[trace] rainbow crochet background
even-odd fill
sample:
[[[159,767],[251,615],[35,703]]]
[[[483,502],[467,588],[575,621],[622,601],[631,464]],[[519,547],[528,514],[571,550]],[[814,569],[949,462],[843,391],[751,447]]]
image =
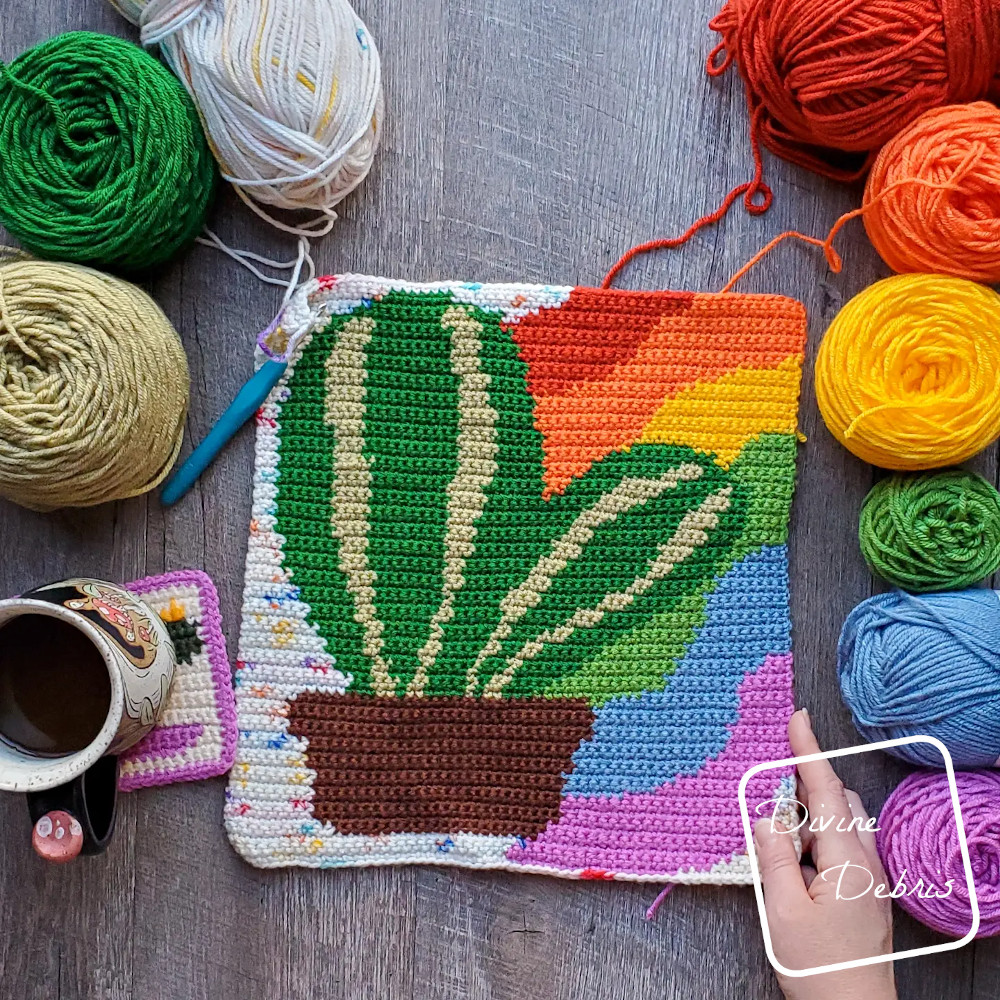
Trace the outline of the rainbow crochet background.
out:
[[[628,292],[532,285],[414,284],[348,275],[314,280],[294,299],[264,349],[293,344],[288,371],[258,415],[257,454],[237,686],[239,742],[225,813],[236,850],[255,865],[340,866],[423,862],[536,871],[565,876],[725,883],[750,881],[737,797],[739,778],[755,763],[789,757],[784,730],[793,706],[786,539],[795,472],[797,404],[806,319],[801,304],[779,296]],[[792,779],[770,772],[749,785],[751,804],[773,799]]]

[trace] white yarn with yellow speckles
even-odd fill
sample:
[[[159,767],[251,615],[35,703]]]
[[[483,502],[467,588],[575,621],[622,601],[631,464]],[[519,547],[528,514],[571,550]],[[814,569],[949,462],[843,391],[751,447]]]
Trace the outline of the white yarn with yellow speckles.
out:
[[[364,179],[371,167],[380,134],[383,106],[379,55],[373,39],[347,0],[247,0],[238,4],[219,0],[110,0],[130,21],[140,26],[142,44],[159,46],[198,106],[209,141],[224,175],[251,209],[278,228],[304,237],[328,233],[336,217],[334,207]],[[275,220],[260,205],[315,212],[313,219],[296,227]]]

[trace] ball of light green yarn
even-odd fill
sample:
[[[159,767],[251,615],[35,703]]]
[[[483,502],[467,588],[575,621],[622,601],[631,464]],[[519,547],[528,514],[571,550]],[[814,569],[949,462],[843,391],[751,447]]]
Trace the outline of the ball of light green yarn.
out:
[[[22,53],[8,65],[0,64],[0,222],[36,255],[138,273],[167,261],[202,229],[215,184],[215,167],[196,109],[180,82],[154,58],[129,41],[79,30],[56,36]]]
[[[895,475],[876,484],[863,502],[859,526],[859,539],[863,555],[872,571],[895,586],[914,592],[959,589],[984,580],[1000,566],[1000,495],[988,481],[973,473],[956,469],[941,472],[912,475]]]
[[[180,338],[164,314],[149,296],[133,284],[80,265],[32,260],[0,250],[0,495],[36,511],[88,506],[135,496],[152,489],[166,477],[181,448],[189,397],[189,371]]]

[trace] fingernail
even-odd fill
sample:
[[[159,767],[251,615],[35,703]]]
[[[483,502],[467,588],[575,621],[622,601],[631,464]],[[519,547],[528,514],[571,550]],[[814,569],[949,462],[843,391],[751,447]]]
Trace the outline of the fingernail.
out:
[[[758,842],[758,835],[766,837],[773,835],[771,834],[787,835],[790,831],[781,821],[773,818],[762,818],[755,823],[753,830],[753,836],[755,843]]]
[[[799,710],[811,727],[811,718],[807,708],[801,707]]]

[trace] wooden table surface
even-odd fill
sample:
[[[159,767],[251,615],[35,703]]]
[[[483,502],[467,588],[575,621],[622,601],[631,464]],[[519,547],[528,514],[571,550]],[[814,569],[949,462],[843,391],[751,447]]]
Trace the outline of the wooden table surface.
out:
[[[310,1000],[403,997],[573,1000],[643,997],[723,1000],[780,997],[764,953],[751,889],[677,887],[652,923],[643,919],[656,887],[429,868],[262,872],[246,866],[229,847],[222,827],[223,780],[136,792],[125,797],[117,836],[108,854],[60,869],[44,866],[30,851],[24,802],[0,795],[0,996],[19,1000],[89,998],[152,1000]],[[364,0],[359,9],[381,49],[387,106],[382,145],[369,178],[346,203],[334,231],[314,246],[320,273],[353,270],[416,280],[463,279],[593,284],[632,243],[680,232],[750,173],[744,94],[736,73],[710,81],[703,70],[714,0],[603,3],[596,0]],[[819,419],[812,390],[811,361],[825,326],[845,300],[885,271],[856,222],[840,238],[845,273],[831,276],[817,251],[787,243],[744,278],[741,289],[786,293],[804,301],[811,320],[801,416],[804,434],[790,539],[798,703],[808,707],[828,748],[859,743],[835,688],[834,648],[846,612],[875,589],[854,539],[860,503],[874,472],[835,445]],[[0,509],[0,591],[11,594],[64,575],[83,574],[121,581],[171,568],[202,567],[218,582],[231,657],[235,652],[250,498],[252,431],[247,427],[191,493],[169,512],[152,496],[87,510],[40,515],[5,504]],[[251,371],[253,337],[274,315],[280,296],[213,249],[196,246],[156,277],[149,288],[180,331],[192,366],[192,400],[186,448],[202,436]],[[765,175],[775,190],[774,208],[761,219],[737,211],[683,248],[641,259],[622,276],[622,287],[716,290],[755,249],[786,228],[822,235],[837,216],[858,203],[861,191],[834,185],[768,156]],[[1000,941],[984,941],[954,952],[896,965],[904,1000],[994,997],[1000,969]],[[0,55],[5,60],[56,32],[84,28],[136,37],[133,29],[101,0],[6,0]],[[229,245],[290,257],[293,241],[263,226],[227,189],[211,223]],[[906,769],[879,754],[843,766],[842,775],[875,811]],[[897,912],[898,947],[930,944],[937,936]],[[993,448],[975,467],[996,480]]]

